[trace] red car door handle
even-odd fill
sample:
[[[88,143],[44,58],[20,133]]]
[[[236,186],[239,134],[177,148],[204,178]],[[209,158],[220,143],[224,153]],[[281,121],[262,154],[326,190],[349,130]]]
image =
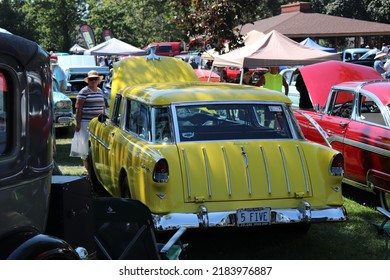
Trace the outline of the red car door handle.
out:
[[[341,122],[339,123],[340,127],[345,128],[348,124],[348,122]]]

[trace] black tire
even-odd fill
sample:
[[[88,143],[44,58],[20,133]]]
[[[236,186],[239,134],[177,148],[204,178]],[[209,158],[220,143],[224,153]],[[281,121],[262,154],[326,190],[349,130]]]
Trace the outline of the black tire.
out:
[[[121,197],[124,198],[131,198],[130,190],[129,187],[127,175],[123,180],[121,186]]]
[[[388,211],[390,211],[390,193],[388,192],[380,191],[379,193],[380,203],[381,207],[387,210]]]
[[[89,179],[90,181],[94,192],[98,194],[106,193],[106,191],[103,186],[99,181],[97,178],[93,165],[92,154],[91,147],[89,147],[89,151],[87,159],[88,165],[88,169]]]

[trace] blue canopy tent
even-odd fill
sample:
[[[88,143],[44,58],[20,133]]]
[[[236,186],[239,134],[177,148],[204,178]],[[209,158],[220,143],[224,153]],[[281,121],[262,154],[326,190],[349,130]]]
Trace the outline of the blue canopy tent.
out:
[[[309,37],[307,38],[301,42],[300,43],[300,44],[311,48],[320,50],[328,52],[334,53],[336,52],[335,48],[327,47],[322,46],[318,44],[313,40]]]

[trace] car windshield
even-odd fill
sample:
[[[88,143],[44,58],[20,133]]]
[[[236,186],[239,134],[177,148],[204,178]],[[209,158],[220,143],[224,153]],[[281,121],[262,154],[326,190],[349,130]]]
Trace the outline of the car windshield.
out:
[[[292,138],[292,135],[283,106],[279,104],[230,104],[196,105],[176,106],[175,109],[177,119],[179,136],[179,140],[183,142],[188,141],[202,141],[223,140],[246,139],[271,139]]]

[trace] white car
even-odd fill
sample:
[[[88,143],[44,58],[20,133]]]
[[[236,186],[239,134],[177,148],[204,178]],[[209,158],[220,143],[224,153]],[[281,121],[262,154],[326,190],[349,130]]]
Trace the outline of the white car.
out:
[[[283,69],[280,73],[285,79],[289,86],[289,91],[288,96],[292,101],[292,105],[290,105],[294,108],[298,108],[299,106],[299,101],[300,95],[298,91],[295,86],[297,76],[299,75],[293,73],[298,68],[293,67],[295,68],[289,68]]]

